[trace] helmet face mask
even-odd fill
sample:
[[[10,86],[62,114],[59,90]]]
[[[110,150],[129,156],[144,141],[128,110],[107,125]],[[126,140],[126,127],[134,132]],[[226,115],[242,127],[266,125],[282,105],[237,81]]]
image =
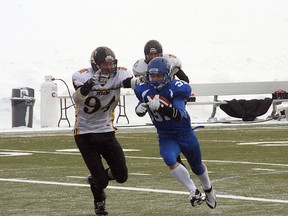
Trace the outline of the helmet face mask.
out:
[[[161,57],[163,55],[157,52],[151,52],[145,56],[145,61],[149,63],[153,58],[157,57]]]
[[[99,73],[99,82],[102,83],[106,83],[108,79],[115,76],[117,72],[117,60],[114,53],[110,48],[106,47],[99,47],[93,51],[91,55],[91,64],[93,71]]]
[[[171,81],[171,79],[169,75],[171,68],[167,60],[161,57],[157,57],[155,58],[154,58],[149,62],[147,71],[146,75],[146,79],[147,83],[153,87],[158,90],[161,90],[165,85]]]
[[[163,52],[162,45],[156,40],[151,40],[147,42],[144,47],[145,61],[147,63],[149,63],[153,58],[157,57],[161,57],[163,56]]]

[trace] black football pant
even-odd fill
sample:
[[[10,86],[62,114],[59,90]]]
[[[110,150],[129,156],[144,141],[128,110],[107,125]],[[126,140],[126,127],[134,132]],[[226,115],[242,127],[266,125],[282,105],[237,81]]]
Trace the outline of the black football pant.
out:
[[[123,183],[127,181],[128,175],[128,171],[124,154],[123,150],[115,136],[115,132],[110,132],[106,133],[95,133],[76,135],[74,136],[77,147],[78,147],[87,167],[89,170],[92,177],[90,182],[93,195],[96,202],[105,200],[105,195],[104,190],[108,185],[109,179],[110,179],[103,165],[102,161],[102,157],[106,160],[114,179],[119,183]]]

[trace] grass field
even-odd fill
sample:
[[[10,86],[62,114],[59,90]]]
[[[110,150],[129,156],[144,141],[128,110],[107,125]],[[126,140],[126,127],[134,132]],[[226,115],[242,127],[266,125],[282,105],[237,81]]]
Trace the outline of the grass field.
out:
[[[254,125],[249,126],[225,127],[209,127],[196,131],[200,141],[204,162],[207,166],[218,198],[218,207],[213,210],[209,209],[206,204],[192,208],[188,201],[188,194],[182,186],[172,176],[159,155],[156,133],[153,128],[120,129],[117,133],[117,137],[125,151],[129,172],[129,180],[122,185],[112,181],[106,190],[108,215],[121,216],[164,215],[162,216],[211,215],[231,216],[238,215],[288,215],[288,125]],[[85,179],[88,172],[80,155],[77,150],[71,133],[52,133],[0,134],[0,215],[38,216],[43,215],[94,215],[92,195]],[[200,188],[198,179],[191,174],[192,178],[196,184]]]

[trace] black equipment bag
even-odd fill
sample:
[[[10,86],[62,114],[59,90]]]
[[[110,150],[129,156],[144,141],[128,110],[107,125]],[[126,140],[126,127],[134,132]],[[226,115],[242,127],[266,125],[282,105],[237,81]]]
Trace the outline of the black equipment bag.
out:
[[[260,116],[266,113],[271,105],[272,103],[272,99],[270,98],[264,98],[266,99],[261,99],[243,100],[245,99],[238,100],[234,99],[229,101],[225,101],[228,103],[226,104],[221,104],[220,107],[225,113],[232,117],[238,118],[242,118],[243,121],[254,121],[256,117]]]

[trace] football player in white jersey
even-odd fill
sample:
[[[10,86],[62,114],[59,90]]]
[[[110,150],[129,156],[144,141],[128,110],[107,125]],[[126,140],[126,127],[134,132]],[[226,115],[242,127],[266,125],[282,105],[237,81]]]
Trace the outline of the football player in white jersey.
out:
[[[131,81],[134,73],[122,67],[117,67],[117,60],[114,53],[110,48],[102,46],[95,49],[91,56],[91,68],[83,69],[74,73],[72,77],[74,89],[77,91],[72,95],[76,105],[75,116],[74,136],[76,144],[79,149],[88,169],[91,172],[87,179],[94,197],[94,206],[96,215],[107,215],[108,213],[105,208],[105,204],[106,196],[104,190],[108,185],[109,180],[115,180],[119,183],[125,183],[128,177],[128,171],[123,150],[115,136],[115,129],[113,125],[114,115],[114,110],[117,105],[120,98],[120,87],[131,87]],[[102,156],[106,161],[109,168],[105,169],[101,160]]]
[[[144,48],[144,52],[145,58],[142,58],[136,61],[133,66],[133,72],[136,77],[144,77],[146,76],[147,66],[148,64],[153,58],[158,57],[162,57],[166,59],[170,65],[172,69],[169,75],[174,80],[175,76],[179,79],[185,81],[189,84],[189,79],[182,69],[182,65],[180,59],[175,56],[176,55],[170,54],[163,54],[163,49],[161,43],[156,40],[150,40],[145,44]]]
[[[136,61],[133,66],[133,74],[141,79],[144,79],[146,75],[148,64],[153,58],[157,57],[161,57],[165,58],[168,62],[171,68],[171,70],[169,76],[174,80],[175,76],[179,79],[189,83],[189,79],[188,77],[181,68],[182,66],[180,59],[175,56],[176,55],[170,54],[163,54],[163,49],[161,43],[156,40],[150,40],[145,44],[144,48],[144,52],[145,58],[142,58]],[[184,166],[185,166],[180,157],[179,155],[176,160]]]

